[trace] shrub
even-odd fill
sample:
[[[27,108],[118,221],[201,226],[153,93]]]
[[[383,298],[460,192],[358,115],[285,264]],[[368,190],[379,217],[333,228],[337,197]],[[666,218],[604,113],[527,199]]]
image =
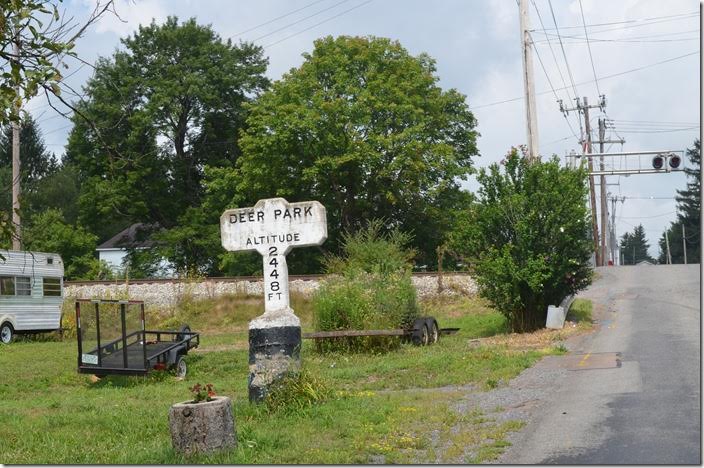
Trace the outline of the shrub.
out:
[[[586,172],[582,169],[561,168],[557,157],[545,162],[539,160],[529,164],[514,148],[502,163],[491,165],[488,170],[482,169],[477,178],[480,185],[478,200],[466,214],[464,221],[453,235],[453,251],[463,251],[474,268],[482,295],[507,317],[513,330],[519,332],[530,331],[545,326],[548,304],[558,305],[565,296],[585,288],[591,281],[591,267],[589,262],[592,251],[586,202],[587,193]]]
[[[410,240],[410,236],[395,230],[386,235],[381,234],[382,222],[373,220],[367,227],[353,234],[345,234],[343,238],[343,256],[329,257],[325,261],[327,272],[333,276],[323,283],[313,299],[315,330],[393,329],[409,326],[419,314],[416,291],[412,283],[410,261],[414,253],[404,248]],[[355,351],[369,349],[384,349],[398,345],[398,340],[385,337],[357,337],[334,340],[317,341],[318,350]]]

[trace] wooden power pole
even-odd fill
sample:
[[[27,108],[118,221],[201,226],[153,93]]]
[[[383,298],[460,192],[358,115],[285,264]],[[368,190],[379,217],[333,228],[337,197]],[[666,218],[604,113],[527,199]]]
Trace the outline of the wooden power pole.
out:
[[[20,90],[18,85],[16,88],[16,98],[14,106],[14,119],[12,123],[12,222],[14,229],[14,234],[12,238],[12,250],[22,250],[21,237],[20,201],[19,200],[21,191],[20,186],[20,120]],[[15,61],[19,61],[20,51],[20,41],[19,36],[15,35],[14,46]]]
[[[519,9],[523,70],[527,134],[527,140],[528,156],[529,160],[535,160],[538,156],[538,133],[536,107],[535,90],[533,72],[532,47],[532,39],[529,31],[530,27],[528,9],[528,0],[519,0]]]
[[[684,264],[687,264],[687,258],[686,241],[685,230],[684,221],[681,226],[682,226],[682,234],[683,252]]]

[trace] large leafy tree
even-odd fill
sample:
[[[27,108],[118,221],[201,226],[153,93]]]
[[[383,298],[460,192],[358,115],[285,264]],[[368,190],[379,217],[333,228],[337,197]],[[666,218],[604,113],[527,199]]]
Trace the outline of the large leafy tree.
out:
[[[653,263],[656,261],[648,254],[649,245],[646,238],[645,231],[642,225],[642,223],[634,228],[633,232],[628,232],[623,235],[620,242],[620,249],[622,256],[624,265],[634,265],[644,260]]]
[[[684,263],[684,245],[686,244],[686,255],[688,263],[699,263],[701,255],[701,180],[701,165],[700,140],[696,138],[692,148],[687,148],[687,155],[690,165],[684,169],[688,179],[686,190],[677,190],[678,218],[676,222],[672,223],[668,229],[667,240],[664,232],[659,241],[660,253],[659,261],[665,264],[667,250],[666,241],[669,240],[672,263]],[[684,229],[685,243],[682,243],[683,225]]]
[[[291,201],[318,200],[327,207],[329,237],[323,248],[338,251],[341,232],[355,230],[371,219],[385,219],[388,227],[412,233],[422,261],[434,257],[442,232],[448,230],[451,212],[465,200],[458,183],[472,171],[472,158],[477,155],[475,121],[462,95],[454,90],[443,91],[439,86],[434,60],[424,54],[414,57],[397,42],[385,38],[340,36],[318,39],[300,67],[293,69],[251,105],[246,128],[241,139],[242,155],[238,161],[236,174],[227,169],[213,172],[208,184],[209,193],[227,206],[248,206],[263,198],[282,196]],[[294,270],[315,269],[315,262],[302,263],[302,258],[311,259],[311,253],[301,254],[293,252],[291,265]]]
[[[87,101],[79,104],[66,155],[79,169],[83,183],[81,198],[82,218],[100,238],[106,238],[125,225],[135,222],[157,223],[163,227],[170,228],[180,224],[179,218],[191,207],[198,206],[202,195],[202,173],[204,165],[231,166],[239,155],[238,136],[245,119],[243,105],[269,85],[264,73],[267,63],[260,47],[246,43],[232,44],[230,40],[224,41],[208,26],[198,25],[193,18],[180,24],[176,17],[170,17],[164,24],[143,26],[132,36],[121,41],[125,49],[98,61],[95,74],[85,88]]]
[[[514,148],[500,164],[493,164],[487,169],[481,169],[477,178],[480,185],[476,201],[466,212],[450,237],[449,248],[464,259],[476,273],[482,295],[491,301],[508,319],[513,331],[522,332],[544,327],[548,305],[557,305],[568,295],[586,287],[591,281],[589,221],[586,205],[586,175],[585,171],[561,167],[557,157],[547,161],[530,162]]]
[[[5,125],[12,121],[17,123],[21,118],[19,110],[23,104],[42,91],[47,95],[60,98],[62,83],[61,69],[68,57],[76,57],[74,50],[76,40],[82,36],[88,26],[112,8],[112,0],[96,1],[94,9],[85,23],[79,24],[71,18],[62,16],[59,12],[60,0],[0,0],[0,86],[0,124]],[[0,242],[7,241],[16,234],[11,222],[10,210],[0,207]],[[5,176],[6,170],[0,167],[0,176]]]

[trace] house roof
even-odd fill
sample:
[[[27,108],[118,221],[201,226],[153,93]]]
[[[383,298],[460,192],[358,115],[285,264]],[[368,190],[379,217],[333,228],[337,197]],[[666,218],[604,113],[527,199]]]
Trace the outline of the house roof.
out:
[[[158,229],[158,225],[154,224],[140,223],[136,223],[121,231],[111,238],[99,245],[95,250],[110,249],[125,249],[145,247],[152,247],[156,243],[148,238],[154,230]]]

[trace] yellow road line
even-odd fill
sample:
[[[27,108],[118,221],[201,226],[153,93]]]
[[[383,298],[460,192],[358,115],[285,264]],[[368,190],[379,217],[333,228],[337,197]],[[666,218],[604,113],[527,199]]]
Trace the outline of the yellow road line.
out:
[[[582,366],[586,365],[586,361],[588,360],[591,355],[591,353],[587,353],[580,361],[578,364],[578,366]]]

